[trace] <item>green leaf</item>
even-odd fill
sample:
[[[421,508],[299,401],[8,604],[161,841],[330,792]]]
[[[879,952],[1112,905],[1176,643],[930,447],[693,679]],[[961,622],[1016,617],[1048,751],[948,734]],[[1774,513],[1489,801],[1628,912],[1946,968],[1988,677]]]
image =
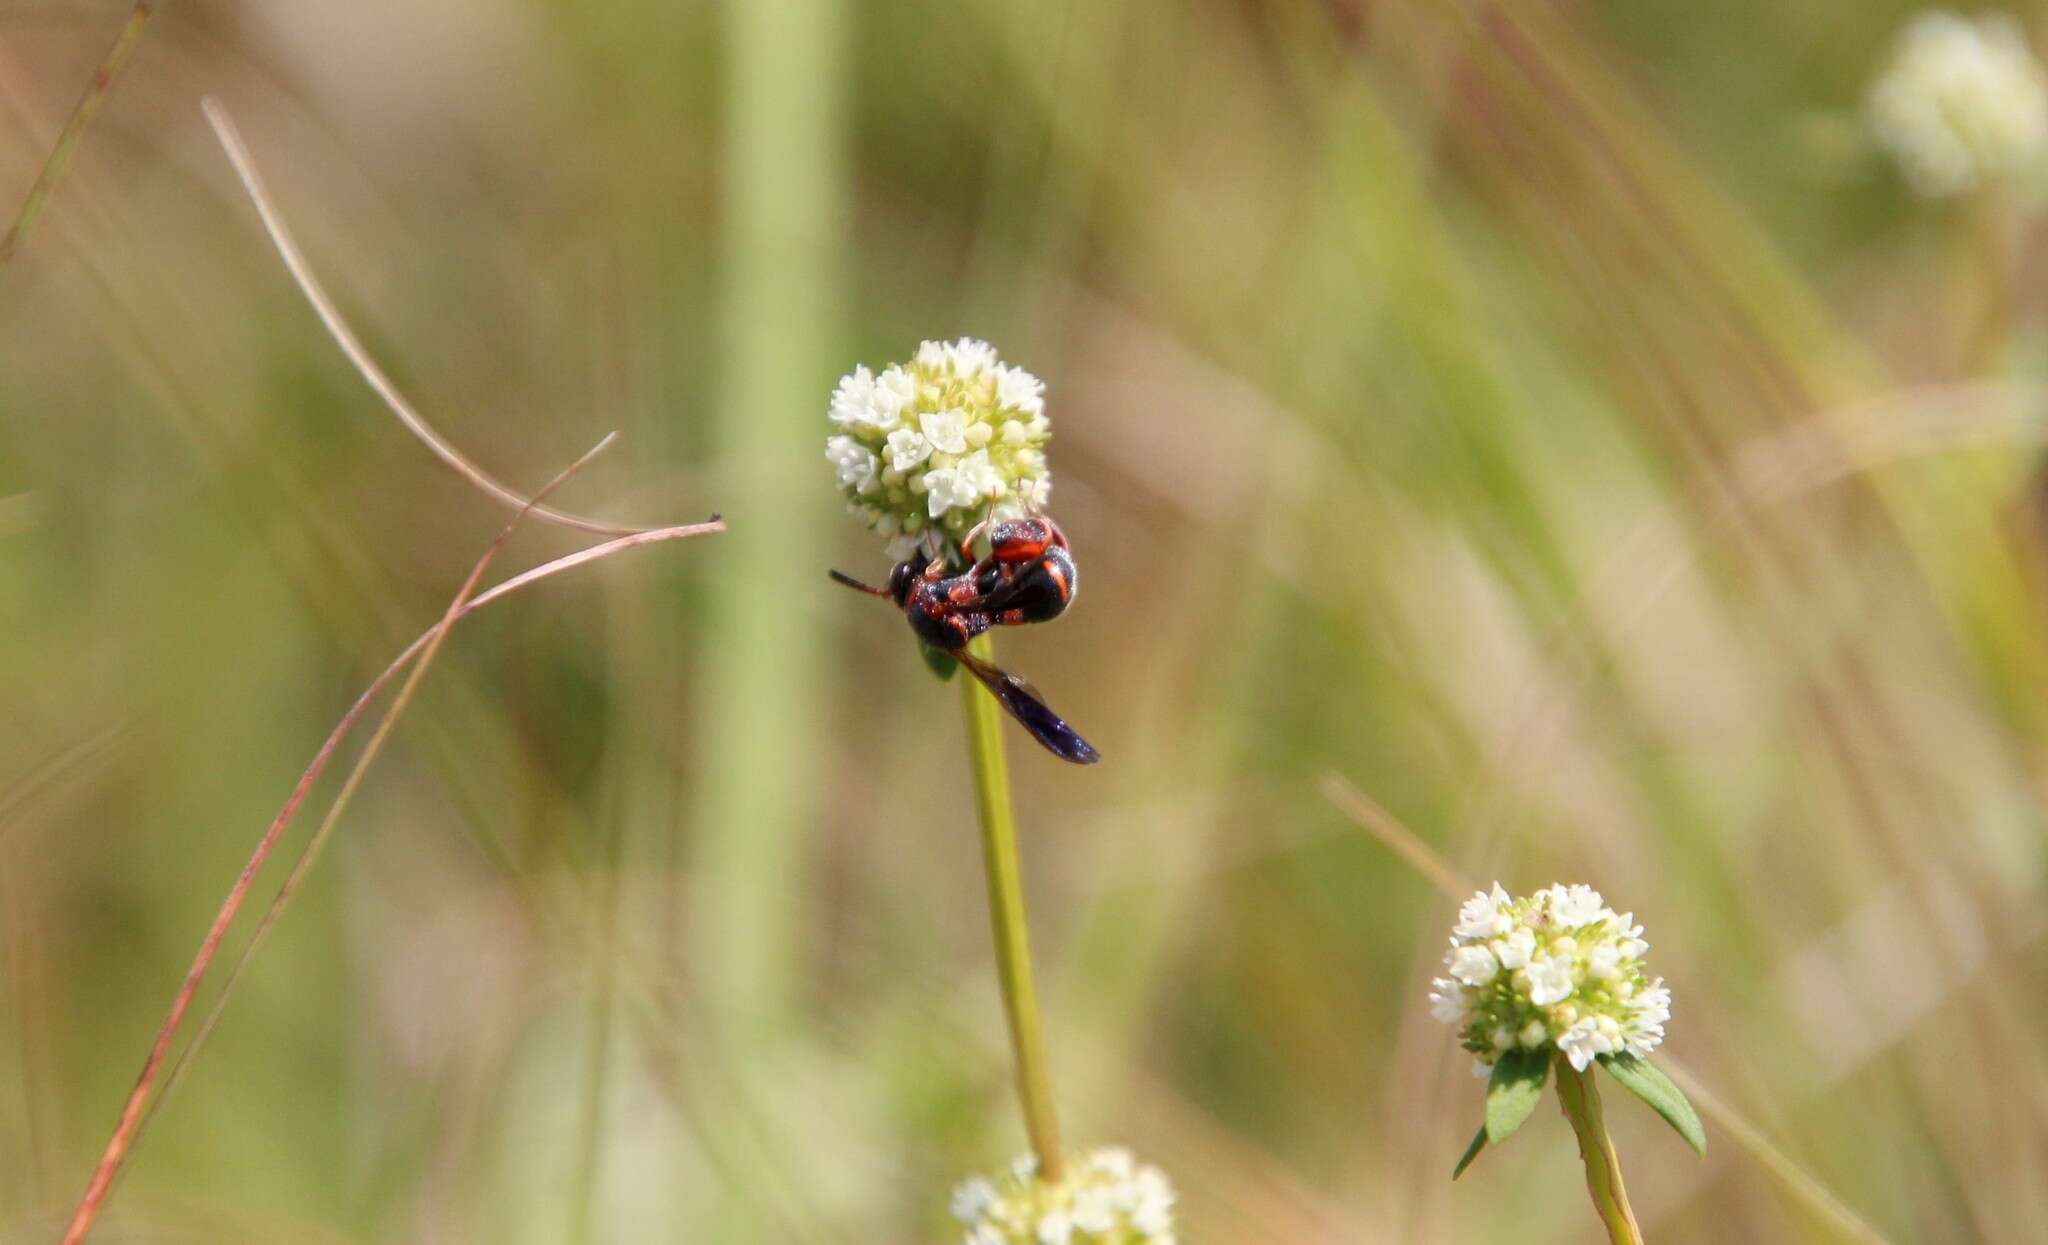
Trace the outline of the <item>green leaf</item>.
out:
[[[945,652],[930,645],[921,643],[919,647],[921,656],[932,673],[942,681],[951,680],[958,668],[957,660]]]
[[[1454,1181],[1460,1177],[1463,1173],[1476,1159],[1487,1144],[1487,1130],[1483,1125],[1475,1135],[1454,1168],[1452,1175]]]
[[[1487,1091],[1484,1132],[1489,1142],[1499,1145],[1531,1115],[1540,1100],[1548,1071],[1548,1052],[1540,1050],[1515,1050],[1503,1054],[1494,1066]]]
[[[1599,1062],[1621,1085],[1646,1103],[1669,1123],[1697,1153],[1704,1155],[1706,1140],[1702,1123],[1695,1110],[1678,1086],[1665,1074],[1650,1063],[1623,1053],[1599,1056]]]

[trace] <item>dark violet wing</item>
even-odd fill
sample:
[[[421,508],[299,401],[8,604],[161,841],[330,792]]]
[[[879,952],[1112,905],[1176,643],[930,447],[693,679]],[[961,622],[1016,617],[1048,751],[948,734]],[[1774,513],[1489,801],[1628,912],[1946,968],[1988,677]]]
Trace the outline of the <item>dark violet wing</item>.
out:
[[[1048,707],[1024,681],[964,652],[955,652],[954,656],[987,687],[1001,705],[1046,749],[1062,759],[1078,764],[1095,764],[1101,755]]]

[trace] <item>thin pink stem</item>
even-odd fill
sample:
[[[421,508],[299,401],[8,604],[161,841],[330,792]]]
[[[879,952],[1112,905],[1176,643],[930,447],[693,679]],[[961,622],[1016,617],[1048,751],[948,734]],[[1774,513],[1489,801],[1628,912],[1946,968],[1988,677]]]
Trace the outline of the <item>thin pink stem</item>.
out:
[[[454,623],[474,610],[548,577],[617,552],[663,541],[724,531],[723,521],[715,516],[707,522],[632,533],[543,564],[475,596],[470,595],[490,561],[510,533],[510,524],[480,559],[440,622],[413,642],[369,685],[330,733],[258,843],[223,902],[177,992],[64,1237],[62,1245],[78,1245],[85,1240],[136,1137],[162,1065],[200,985],[262,867],[343,740],[387,684],[416,657],[423,657],[418,676]],[[401,698],[382,724],[372,747],[382,741],[403,702]],[[371,753],[368,748],[351,779],[359,776]],[[521,518],[535,505],[529,501],[522,507]]]
[[[270,197],[250,153],[231,117],[217,99],[203,98],[202,108],[256,209],[273,244],[302,293],[345,356],[400,421],[428,449],[487,496],[514,509],[529,510],[533,518],[601,535],[626,535],[651,530],[587,518],[543,506],[503,484],[479,467],[426,421],[369,354],[314,274]]]

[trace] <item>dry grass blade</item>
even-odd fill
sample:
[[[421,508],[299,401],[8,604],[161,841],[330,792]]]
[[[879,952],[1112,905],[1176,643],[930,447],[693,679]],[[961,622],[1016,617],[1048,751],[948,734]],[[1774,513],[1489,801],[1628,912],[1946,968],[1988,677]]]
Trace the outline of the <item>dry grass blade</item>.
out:
[[[1477,888],[1451,868],[1417,836],[1383,807],[1338,774],[1327,774],[1322,781],[1322,790],[1328,800],[1427,880],[1440,892],[1456,901]]]
[[[1723,1130],[1792,1196],[1846,1239],[1869,1245],[1885,1245],[1886,1239],[1767,1137],[1762,1130],[1712,1092],[1668,1054],[1658,1054],[1657,1061],[1693,1101],[1699,1113]],[[1465,881],[1398,819],[1340,775],[1326,774],[1321,785],[1325,796],[1339,809],[1386,846],[1451,901],[1460,901],[1477,888]]]
[[[73,110],[8,231],[0,240],[0,267],[4,267],[26,241],[34,229],[56,188],[62,182],[84,135],[98,115],[141,40],[143,34],[158,5],[152,0],[138,0]]]
[[[65,1235],[64,1245],[85,1241],[149,1113],[157,1075],[202,982],[257,876],[312,786],[324,772],[339,745],[386,685],[409,664],[419,659],[347,778],[319,829],[302,854],[234,970],[237,977],[261,935],[297,887],[454,623],[472,610],[544,577],[627,548],[724,530],[717,516],[704,523],[635,533],[545,564],[479,595],[475,590],[490,562],[536,503],[613,440],[609,436],[528,502],[483,553],[437,625],[413,642],[359,697],[323,743],[232,885],[182,982]],[[226,998],[225,988],[201,1032],[210,1031]],[[193,1054],[190,1047],[177,1063],[181,1069]]]
[[[438,457],[490,498],[516,509],[530,509],[531,516],[555,524],[602,535],[627,535],[653,529],[618,525],[563,512],[536,503],[496,480],[461,452],[423,418],[369,354],[316,277],[272,201],[250,153],[231,117],[217,99],[206,97],[201,106],[256,209],[269,236],[299,288],[345,356],[405,427]]]

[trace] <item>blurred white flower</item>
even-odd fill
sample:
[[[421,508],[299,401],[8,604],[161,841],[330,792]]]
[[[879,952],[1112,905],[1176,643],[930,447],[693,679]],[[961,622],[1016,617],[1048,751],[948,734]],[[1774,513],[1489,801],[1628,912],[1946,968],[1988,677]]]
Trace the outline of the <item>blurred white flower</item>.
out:
[[[1891,153],[1914,191],[1931,198],[1962,194],[2014,170],[2038,154],[2048,136],[2048,82],[2017,21],[2007,14],[1989,14],[1970,19],[1945,10],[1916,15],[1900,32],[1891,63],[1871,86],[1865,107],[1877,138]]]
[[[1478,893],[1461,906],[1445,960],[1447,976],[1434,979],[1430,999],[1432,1016],[1459,1029],[1462,1046],[1476,1056],[1480,1076],[1507,1050],[1557,1048],[1581,1071],[1600,1055],[1624,1051],[1645,1058],[1661,1043],[1670,1013],[1670,993],[1661,980],[1647,977],[1640,959],[1647,946],[1632,915],[1614,914],[1597,891],[1582,885],[1548,887],[1522,900],[1510,897],[1497,882],[1491,891]]]
[[[1005,1176],[993,1181],[973,1176],[956,1188],[952,1200],[953,1216],[966,1228],[965,1245],[1174,1245],[1174,1190],[1159,1169],[1136,1163],[1127,1150],[1113,1147],[1094,1150],[1070,1166],[1060,1184],[1038,1182],[1035,1162],[1021,1158]]]
[[[961,1182],[952,1193],[951,1212],[955,1219],[963,1223],[973,1223],[982,1217],[997,1201],[997,1194],[994,1185],[984,1177],[974,1176]]]
[[[1051,488],[1043,449],[1050,437],[1041,381],[1027,371],[1002,364],[988,343],[966,339],[921,344],[909,364],[892,366],[876,373],[861,365],[838,382],[828,410],[835,434],[827,442],[827,454],[855,511],[890,542],[892,556],[906,556],[934,529],[956,539],[991,511],[1000,518],[1043,510]]]
[[[1432,981],[1433,988],[1430,997],[1433,1017],[1443,1023],[1462,1023],[1469,1012],[1468,994],[1454,979],[1438,978]]]

